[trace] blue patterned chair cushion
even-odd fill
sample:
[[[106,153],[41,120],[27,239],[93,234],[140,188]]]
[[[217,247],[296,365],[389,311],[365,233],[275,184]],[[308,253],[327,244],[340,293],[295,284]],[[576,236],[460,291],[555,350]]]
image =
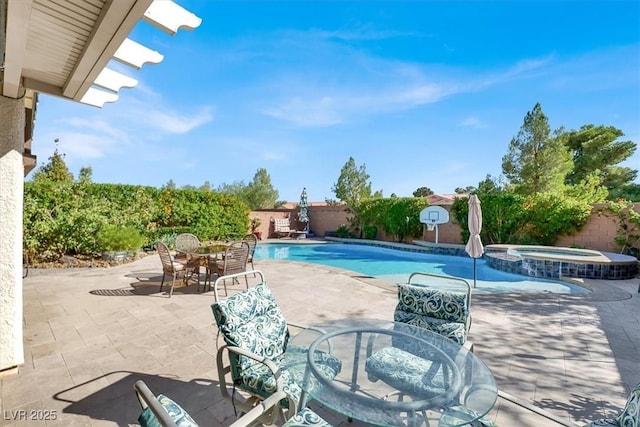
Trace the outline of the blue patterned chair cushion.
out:
[[[229,297],[212,305],[212,310],[220,331],[228,345],[240,347],[275,363],[280,372],[279,381],[285,392],[298,401],[301,395],[301,389],[294,379],[303,378],[307,355],[307,349],[302,347],[290,349],[285,353],[289,339],[289,334],[286,321],[267,285],[263,283],[255,287]],[[231,353],[230,360],[234,384],[239,385],[242,389],[265,398],[277,391],[277,381],[267,366],[250,358]],[[318,351],[315,355],[318,367],[326,373],[328,377],[335,377],[341,369],[341,361],[330,354]],[[288,401],[284,400],[283,405],[288,406]]]
[[[436,364],[395,347],[386,347],[368,357],[365,364],[365,369],[371,381],[381,380],[398,390],[411,395],[419,395],[424,398],[441,394],[444,390],[442,371]]]
[[[640,382],[632,391],[622,412],[615,418],[608,418],[595,420],[585,425],[584,427],[607,427],[611,426],[616,427],[640,427]]]
[[[282,425],[282,427],[302,427],[306,426],[327,427],[332,427],[332,425],[323,419],[309,408],[304,408],[293,417]]]
[[[586,427],[620,427],[620,424],[618,424],[617,419],[613,418],[608,418],[604,419],[601,419],[595,420],[583,426]]]
[[[212,305],[212,310],[220,331],[223,335],[227,344],[248,350],[257,355],[273,360],[284,352],[289,338],[289,333],[286,321],[279,308],[269,288],[263,283],[253,288],[231,296],[225,300],[217,302]],[[256,362],[245,357],[232,354],[232,374],[234,379],[240,377],[242,371],[251,367]]]
[[[300,379],[304,377],[307,358],[307,348],[294,346],[285,353],[278,356],[271,360],[280,368],[281,374],[279,378],[285,392],[299,402],[302,390],[298,384]],[[265,365],[259,363],[255,363],[242,371],[236,382],[244,389],[266,398],[272,394],[277,390],[277,386],[276,379]],[[318,350],[314,356],[317,367],[329,378],[335,377],[341,371],[341,361],[332,355]],[[312,382],[311,387],[315,386]],[[286,401],[282,401],[287,405]]]
[[[162,394],[159,394],[156,398],[173,420],[179,427],[198,427],[198,425],[182,407],[169,398]],[[163,427],[148,407],[143,410],[138,419],[138,421],[142,427]]]
[[[451,292],[420,286],[405,284],[398,284],[398,302],[394,314],[394,321],[408,324],[428,329],[447,337],[461,344],[465,343],[470,324],[470,319],[468,305],[468,297],[467,293]]]

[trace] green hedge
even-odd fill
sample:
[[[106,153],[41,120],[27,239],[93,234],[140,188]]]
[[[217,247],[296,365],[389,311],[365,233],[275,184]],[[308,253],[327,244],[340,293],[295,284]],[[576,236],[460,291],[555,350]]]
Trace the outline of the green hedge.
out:
[[[137,230],[144,238],[143,246],[151,247],[156,240],[172,241],[179,232],[191,232],[203,240],[230,240],[242,237],[249,227],[248,206],[236,197],[208,191],[192,190],[161,190],[151,187],[115,184],[102,184],[41,181],[25,182],[23,219],[24,223],[24,249],[33,260],[54,260],[65,254],[96,257],[110,245],[101,242],[98,236],[104,236],[105,229],[112,233],[114,227],[124,229],[129,228]]]
[[[477,194],[481,202],[483,221],[481,238],[485,244],[496,244],[505,243],[520,244],[553,245],[560,236],[573,234],[585,225],[590,216],[592,208],[590,203],[554,193],[540,193],[529,196],[523,196],[508,192]],[[452,207],[452,214],[461,227],[461,238],[464,243],[469,239],[468,225],[468,198],[457,198]]]

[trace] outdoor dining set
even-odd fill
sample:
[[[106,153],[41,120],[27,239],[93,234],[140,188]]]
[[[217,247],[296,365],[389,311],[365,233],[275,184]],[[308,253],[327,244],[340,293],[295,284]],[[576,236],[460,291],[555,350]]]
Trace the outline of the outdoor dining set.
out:
[[[156,244],[157,250],[162,264],[163,274],[160,290],[161,292],[164,285],[165,276],[170,275],[172,279],[169,297],[171,297],[177,280],[181,278],[184,285],[188,285],[191,280],[195,280],[200,291],[200,276],[201,268],[205,268],[205,274],[203,286],[203,291],[208,285],[210,290],[213,277],[219,278],[246,271],[249,265],[253,271],[253,258],[257,242],[257,237],[251,233],[244,236],[241,240],[229,242],[209,242],[204,244],[192,233],[183,233],[176,236],[175,245],[175,253],[173,257],[167,245],[159,240]],[[223,282],[226,292],[226,282],[223,278]]]
[[[285,318],[261,271],[246,267],[253,248],[246,240],[224,244],[202,245],[190,236],[183,236],[176,244],[177,253],[163,273],[173,275],[172,290],[179,271],[188,281],[197,273],[198,288],[200,268],[206,268],[203,289],[216,275],[212,312],[218,332],[225,344],[218,344],[216,362],[221,396],[230,401],[239,417],[231,426],[240,427],[258,424],[292,426],[331,426],[326,414],[377,426],[474,427],[491,427],[496,425],[486,417],[500,397],[559,425],[574,427],[579,426],[499,390],[492,372],[473,351],[473,344],[470,339],[472,287],[466,280],[418,272],[411,274],[406,284],[398,284],[396,309],[387,320],[354,317],[328,320],[304,327],[293,337]],[[172,399],[161,394],[155,395],[141,380],[134,387],[142,409],[139,421],[142,426],[197,426],[196,422]],[[633,391],[625,408],[617,418],[595,420],[585,426],[638,426],[640,421],[640,383]],[[237,285],[242,279],[246,285],[228,295],[226,280]],[[218,284],[225,282],[225,297],[218,295]],[[250,288],[248,276],[258,277],[258,283]]]

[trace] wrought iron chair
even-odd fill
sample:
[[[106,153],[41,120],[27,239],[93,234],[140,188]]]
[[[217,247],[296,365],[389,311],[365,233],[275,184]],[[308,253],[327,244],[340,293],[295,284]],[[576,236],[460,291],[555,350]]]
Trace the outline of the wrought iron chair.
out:
[[[172,275],[172,281],[169,293],[169,297],[172,296],[176,280],[181,275],[185,284],[187,284],[189,279],[196,271],[194,266],[189,264],[188,260],[174,260],[167,246],[160,241],[156,242],[156,247],[162,264],[163,272],[162,281],[160,287],[160,291],[162,291],[166,274],[167,275]]]
[[[306,348],[289,346],[289,333],[287,323],[270,290],[264,282],[254,287],[232,295],[221,301],[215,302],[212,306],[213,315],[226,344],[219,348],[217,355],[217,366],[221,394],[244,412],[248,412],[257,404],[275,393],[285,393],[288,398],[281,401],[283,408],[288,408],[288,415],[297,413],[302,391],[297,381],[303,378],[308,353]],[[330,351],[315,353],[316,365],[325,371],[327,377],[337,376],[341,368],[340,360],[331,355]],[[243,401],[239,402],[233,397],[237,389],[242,390],[248,397]],[[274,414],[269,422],[273,423],[280,414]]]

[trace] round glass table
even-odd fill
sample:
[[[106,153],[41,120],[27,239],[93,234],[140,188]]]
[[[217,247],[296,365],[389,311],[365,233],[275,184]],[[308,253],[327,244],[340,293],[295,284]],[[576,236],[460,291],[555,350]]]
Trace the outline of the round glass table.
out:
[[[311,400],[349,418],[380,426],[460,426],[467,425],[488,413],[496,402],[497,388],[492,372],[480,359],[464,347],[449,339],[425,329],[396,322],[373,319],[340,319],[314,325],[293,337],[289,344],[291,351],[299,351],[300,347],[307,348],[306,367],[295,370],[300,376],[294,379],[303,389],[302,403]],[[329,352],[342,361],[342,369],[335,378],[326,376],[317,364],[321,352]]]

